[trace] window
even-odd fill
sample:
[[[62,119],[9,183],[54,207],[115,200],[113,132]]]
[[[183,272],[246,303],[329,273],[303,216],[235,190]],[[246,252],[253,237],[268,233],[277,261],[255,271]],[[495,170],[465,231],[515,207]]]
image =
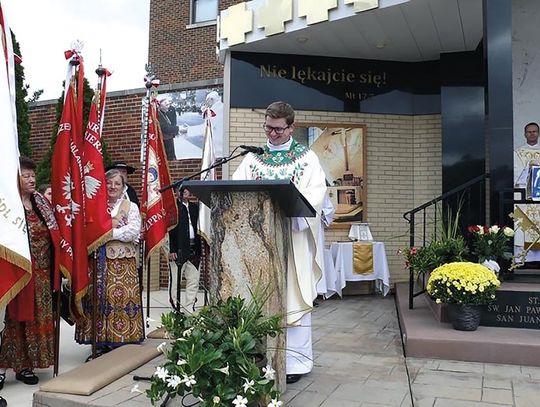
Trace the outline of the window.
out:
[[[192,0],[191,3],[192,19],[191,23],[193,24],[215,20],[216,20],[218,11],[218,0]]]

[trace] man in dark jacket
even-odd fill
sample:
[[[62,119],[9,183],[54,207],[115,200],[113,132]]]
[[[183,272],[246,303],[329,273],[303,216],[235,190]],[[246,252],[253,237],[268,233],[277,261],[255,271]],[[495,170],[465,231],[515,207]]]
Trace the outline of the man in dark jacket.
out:
[[[201,237],[197,234],[199,205],[189,201],[190,195],[190,190],[181,187],[177,192],[178,206],[178,210],[179,216],[177,226],[169,232],[169,241],[170,251],[169,258],[171,266],[170,285],[170,295],[172,289],[178,290],[182,275],[186,278],[186,295],[185,308],[194,307],[199,286],[199,281],[200,277],[199,266],[201,254]],[[172,280],[179,277],[176,283]],[[178,271],[180,271],[180,275],[178,277]]]
[[[171,101],[169,98],[165,98],[160,101],[158,113],[158,119],[163,137],[164,146],[167,158],[168,161],[176,160],[174,145],[174,137],[178,135],[178,130],[176,114],[176,109],[171,105]]]

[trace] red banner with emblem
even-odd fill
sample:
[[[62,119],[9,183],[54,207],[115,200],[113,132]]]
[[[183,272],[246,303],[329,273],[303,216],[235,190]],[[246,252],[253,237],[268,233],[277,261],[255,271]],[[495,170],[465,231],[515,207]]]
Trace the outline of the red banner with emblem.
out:
[[[100,246],[112,236],[112,220],[110,215],[107,211],[107,193],[101,141],[102,127],[105,104],[106,88],[106,77],[111,74],[105,69],[102,78],[101,89],[96,90],[91,106],[86,131],[84,136],[83,153],[83,160],[84,182],[86,198],[85,208],[86,234],[88,253],[90,253]]]
[[[148,120],[145,144],[144,179],[141,210],[145,234],[145,258],[151,256],[162,244],[169,230],[175,226],[178,218],[178,211],[173,189],[169,189],[161,193],[159,192],[160,188],[170,185],[171,181],[162,136],[157,117],[157,100],[153,99],[149,105]]]
[[[62,273],[68,278],[72,293],[71,304],[71,310],[76,318],[83,314],[81,300],[88,288],[89,281],[88,268],[87,245],[85,235],[85,224],[84,215],[85,211],[82,158],[83,139],[82,128],[82,87],[79,86],[79,93],[75,95],[75,82],[73,77],[67,79],[64,104],[52,158],[51,188],[54,211],[59,227],[61,239],[60,243],[61,249],[59,262]],[[83,81],[82,64],[82,58],[75,55],[79,63],[78,69],[79,73],[78,78],[79,85]]]

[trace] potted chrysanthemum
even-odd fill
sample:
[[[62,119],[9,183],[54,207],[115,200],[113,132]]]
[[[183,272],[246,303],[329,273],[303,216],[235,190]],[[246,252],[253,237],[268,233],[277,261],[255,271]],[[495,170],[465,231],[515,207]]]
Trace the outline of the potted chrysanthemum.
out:
[[[197,314],[183,314],[172,312],[162,316],[162,324],[173,341],[160,347],[167,359],[163,365],[159,366],[151,379],[151,388],[146,392],[153,405],[164,398],[185,397],[190,396],[199,401],[200,407],[231,407],[265,406],[277,407],[282,405],[279,392],[274,389],[274,368],[266,364],[265,356],[267,335],[274,336],[281,332],[281,316],[264,316],[263,311],[264,301],[255,296],[249,301],[237,296],[222,300],[216,304],[203,307]]]
[[[468,262],[455,262],[445,264],[433,270],[428,279],[427,288],[428,294],[438,303],[448,304],[449,317],[454,328],[460,330],[476,330],[480,322],[482,309],[486,305],[492,303],[496,297],[496,291],[500,285],[498,278],[491,270],[480,264]]]

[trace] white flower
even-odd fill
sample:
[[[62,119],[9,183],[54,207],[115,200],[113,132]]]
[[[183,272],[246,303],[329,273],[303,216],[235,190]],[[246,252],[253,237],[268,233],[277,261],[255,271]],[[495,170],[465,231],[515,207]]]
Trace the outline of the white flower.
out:
[[[248,399],[240,395],[237,395],[235,399],[231,402],[237,407],[247,407]]]
[[[155,376],[164,381],[166,380],[169,375],[167,369],[163,368],[165,367],[157,367],[155,372],[154,375]]]
[[[190,328],[186,330],[182,333],[183,338],[184,337],[189,337],[191,334],[193,330],[193,328]]]
[[[161,344],[157,346],[157,350],[161,353],[165,353],[165,348],[167,344],[166,342],[162,342]]]
[[[221,400],[219,396],[214,396],[212,400],[214,404],[218,404]]]
[[[183,382],[181,378],[179,376],[175,375],[173,376],[171,376],[167,381],[167,386],[172,388],[175,389]]]
[[[497,234],[499,232],[500,228],[498,225],[494,225],[489,228],[489,232],[492,234]]]
[[[187,385],[185,386],[190,387],[193,385],[197,383],[195,379],[194,375],[189,376],[189,377],[186,375],[184,375],[182,381]]]
[[[183,359],[180,358],[179,360],[178,358],[177,365],[181,366],[187,364],[187,361]]]
[[[503,230],[504,235],[508,237],[510,237],[514,236],[514,231],[513,229],[509,227],[505,227]]]
[[[267,407],[281,407],[283,405],[282,401],[279,401],[275,399],[272,399],[268,405]]]
[[[135,384],[132,388],[130,392],[133,393],[145,393],[139,389],[139,385],[137,384]]]
[[[274,380],[275,378],[275,371],[270,365],[266,365],[268,366],[262,368],[262,370],[264,373],[264,377],[269,380]]]
[[[247,391],[253,387],[255,383],[254,382],[253,380],[249,380],[245,378],[244,379],[245,381],[243,385],[243,390],[247,395]]]
[[[224,367],[216,370],[223,373],[226,375],[229,375],[229,366],[227,362],[227,365]]]
[[[477,225],[478,230],[477,233],[482,235],[483,233],[484,235],[484,227],[480,225]]]

